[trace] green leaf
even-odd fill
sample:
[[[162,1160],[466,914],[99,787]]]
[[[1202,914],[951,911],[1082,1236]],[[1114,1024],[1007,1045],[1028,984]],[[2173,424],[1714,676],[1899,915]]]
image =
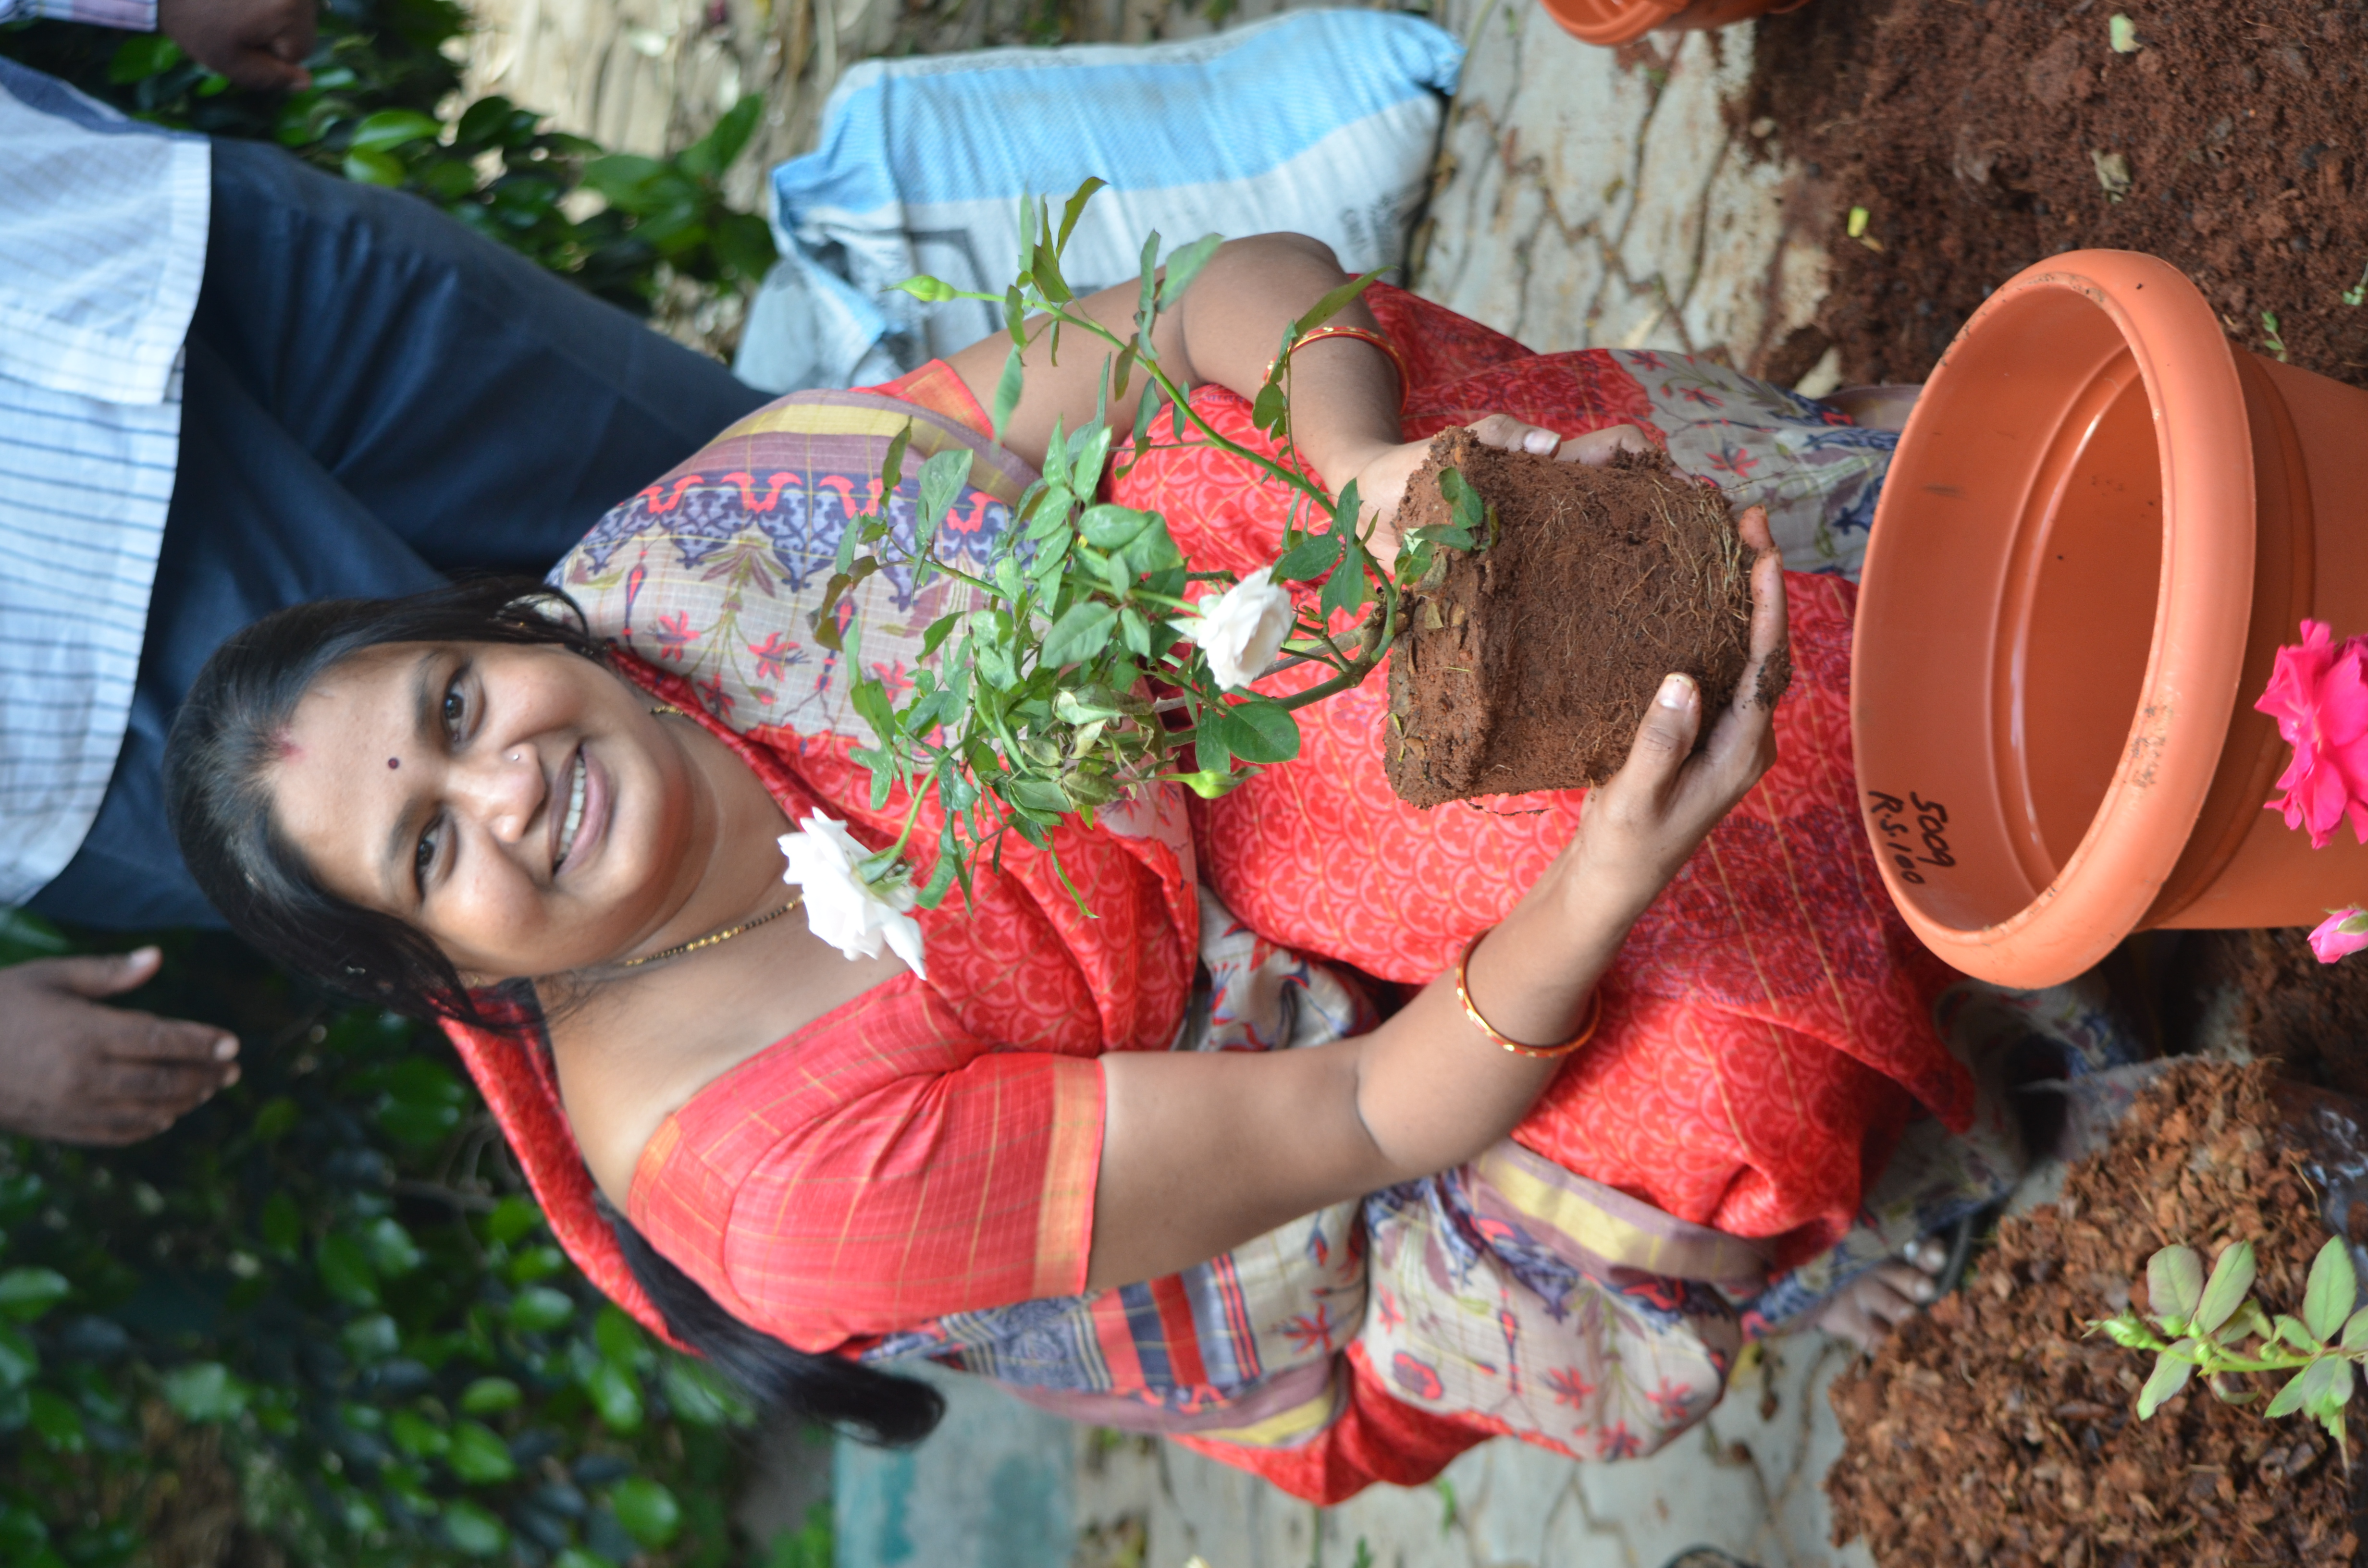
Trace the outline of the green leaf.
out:
[[[2194,1316],[2203,1292],[2203,1270],[2200,1255],[2182,1244],[2159,1249],[2149,1260],[2146,1270],[2151,1313],[2163,1321],[2177,1320],[2180,1324]]]
[[[409,1233],[399,1221],[389,1216],[371,1221],[364,1229],[363,1241],[371,1264],[381,1278],[400,1278],[415,1270],[423,1261],[424,1255]]]
[[[908,419],[891,440],[883,459],[881,475],[882,504],[884,508],[885,498],[901,487],[903,477],[903,463],[913,432],[913,423]]]
[[[1295,339],[1326,324],[1343,308],[1360,295],[1382,276],[1380,268],[1337,286],[1325,295],[1294,324],[1292,335]]]
[[[616,1433],[631,1433],[640,1430],[643,1417],[643,1405],[639,1379],[632,1372],[606,1360],[594,1363],[582,1382],[604,1425]]]
[[[717,180],[737,159],[755,131],[762,108],[761,94],[744,94],[705,135],[676,156],[676,164],[685,172],[703,180]]]
[[[930,456],[922,466],[919,483],[919,510],[916,521],[919,548],[926,553],[933,536],[966,485],[975,456],[968,447],[955,447]]]
[[[489,1557],[501,1552],[508,1545],[508,1532],[497,1517],[478,1504],[463,1499],[446,1504],[439,1519],[443,1529],[455,1549],[470,1556]]]
[[[2151,1348],[2157,1346],[2156,1338],[2134,1314],[2125,1312],[2114,1318],[2089,1323],[2089,1329],[2105,1333],[2114,1343],[2126,1348]]]
[[[2304,1321],[2320,1340],[2332,1340],[2340,1335],[2357,1301],[2357,1277],[2344,1240],[2331,1237],[2317,1253],[2307,1278],[2303,1312]]]
[[[2116,13],[2109,17],[2109,45],[2113,51],[2125,54],[2137,52],[2142,47],[2138,40],[2135,24],[2128,15]]]
[[[500,1437],[482,1423],[469,1419],[456,1423],[450,1433],[446,1462],[458,1478],[472,1484],[488,1484],[509,1480],[518,1472],[507,1446]]]
[[[678,1355],[667,1356],[662,1370],[662,1383],[668,1404],[677,1418],[697,1426],[716,1427],[731,1423],[739,1413],[736,1401],[706,1365]],[[951,875],[951,857],[940,857],[940,869]]]
[[[1075,604],[1056,619],[1044,638],[1039,655],[1042,665],[1059,666],[1085,663],[1103,652],[1110,642],[1118,611],[1110,604],[1090,600]]]
[[[1319,609],[1327,618],[1344,612],[1352,614],[1361,609],[1371,599],[1371,588],[1365,574],[1365,563],[1369,557],[1360,540],[1351,536],[1344,540],[1344,558],[1326,583],[1319,599]]]
[[[1279,381],[1269,381],[1261,386],[1253,403],[1252,422],[1255,428],[1280,437],[1286,426],[1289,404]]]
[[[2351,1396],[2353,1385],[2352,1369],[2350,1361],[2329,1355],[2315,1360],[2305,1369],[2298,1381],[2301,1386],[2301,1404],[2305,1412],[2322,1421],[2339,1413]]]
[[[605,1302],[596,1316],[594,1330],[594,1344],[601,1357],[613,1365],[629,1369],[638,1369],[651,1355],[646,1334],[631,1316],[613,1304]]]
[[[2322,1341],[2298,1320],[2287,1314],[2281,1313],[2276,1315],[2272,1324],[2271,1337],[2302,1351],[2314,1351],[2321,1347]]]
[[[2368,1308],[2362,1308],[2351,1315],[2342,1328],[2340,1341],[2342,1348],[2351,1351],[2368,1350]]]
[[[363,1243],[347,1232],[336,1231],[322,1239],[316,1256],[316,1268],[323,1284],[334,1300],[357,1307],[375,1307],[381,1302],[375,1275]]]
[[[416,110],[384,109],[368,116],[355,128],[348,144],[349,151],[387,151],[423,139],[435,140],[441,131],[438,120]]]
[[[119,46],[109,61],[106,77],[111,85],[127,85],[163,74],[182,62],[187,57],[178,44],[161,32],[132,36]]]
[[[0,1273],[0,1314],[19,1322],[32,1322],[43,1316],[50,1309],[71,1293],[72,1287],[63,1275],[47,1267],[17,1267]]]
[[[30,1339],[18,1330],[0,1324],[0,1392],[20,1388],[38,1373],[41,1363],[38,1351]]]
[[[2281,1388],[2262,1413],[2264,1419],[2277,1419],[2301,1409],[2305,1394],[2304,1378],[2309,1368],[2305,1368],[2292,1378]]]
[[[403,165],[389,153],[369,149],[359,149],[347,153],[343,161],[342,171],[346,178],[353,182],[389,187],[399,187],[404,183],[405,172]]]
[[[574,1300],[561,1291],[545,1286],[532,1286],[518,1291],[508,1305],[507,1317],[511,1327],[523,1332],[545,1332],[564,1324],[572,1317],[575,1308]]]
[[[381,1312],[358,1316],[344,1325],[339,1337],[347,1352],[358,1361],[368,1363],[382,1360],[395,1354],[401,1346],[400,1333],[393,1318]]]
[[[51,1452],[79,1454],[86,1449],[85,1431],[80,1413],[66,1399],[49,1390],[36,1388],[29,1393],[28,1424]]]
[[[1019,347],[1015,346],[1009,352],[998,379],[994,395],[992,415],[995,438],[1000,444],[1011,415],[1020,398],[1024,382],[1024,369]]]
[[[1307,535],[1278,560],[1272,571],[1273,580],[1288,582],[1312,582],[1332,569],[1343,555],[1345,535],[1337,530]]]
[[[520,1249],[510,1261],[505,1272],[511,1284],[518,1286],[529,1285],[564,1270],[567,1266],[565,1256],[557,1246],[544,1244]]]
[[[1055,244],[1055,251],[1064,250],[1078,219],[1094,195],[1107,186],[1108,182],[1097,176],[1088,176],[1076,190],[1065,204]]]
[[[507,1378],[484,1376],[471,1382],[460,1397],[460,1410],[472,1415],[493,1414],[517,1408],[521,1402],[522,1395],[518,1385]]]
[[[609,1505],[620,1524],[642,1545],[654,1551],[664,1547],[673,1540],[680,1526],[681,1509],[673,1495],[663,1484],[648,1477],[633,1476],[619,1483],[609,1494]]]
[[[1228,751],[1247,762],[1267,766],[1289,761],[1298,754],[1301,739],[1292,714],[1275,701],[1255,696],[1229,704],[1211,704],[1202,710],[1201,724],[1204,732],[1214,718],[1223,725],[1220,734]]]
[[[2193,1318],[2193,1328],[2207,1335],[2226,1322],[2242,1301],[2256,1278],[2255,1253],[2250,1242],[2237,1242],[2224,1249],[2215,1261]]]
[[[203,1425],[235,1420],[247,1408],[253,1391],[221,1363],[210,1361],[185,1365],[166,1372],[160,1381],[162,1392],[169,1406],[185,1420]]]
[[[1078,520],[1078,531],[1087,542],[1102,551],[1119,550],[1130,543],[1155,521],[1153,514],[1110,504],[1099,504],[1087,508]]]
[[[430,1459],[440,1457],[450,1449],[450,1436],[444,1429],[415,1411],[405,1409],[394,1412],[388,1423],[388,1438],[402,1451],[415,1458]]]
[[[1196,278],[1218,248],[1224,243],[1222,235],[1211,233],[1180,249],[1168,258],[1165,270],[1165,279],[1157,298],[1160,310],[1171,309]]]
[[[2148,1419],[2162,1404],[2180,1392],[2191,1379],[2195,1369],[2192,1362],[2168,1351],[2161,1355],[2141,1391],[2137,1402],[2137,1413],[2140,1419]],[[2182,1339],[2173,1346],[2173,1351],[2193,1348],[2194,1341]]]
[[[513,1195],[501,1199],[484,1221],[487,1238],[497,1244],[507,1244],[516,1241],[542,1222],[541,1211],[534,1202],[525,1197]]]

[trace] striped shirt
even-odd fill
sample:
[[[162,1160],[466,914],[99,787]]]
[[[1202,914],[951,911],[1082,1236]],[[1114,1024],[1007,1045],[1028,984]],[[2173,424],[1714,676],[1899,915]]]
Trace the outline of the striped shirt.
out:
[[[182,352],[204,268],[211,198],[209,142],[136,123],[46,76],[0,59],[0,903],[20,903],[59,873],[78,848],[98,809],[127,729],[150,598],[179,453]],[[138,29],[154,27],[154,5],[128,0],[0,0],[0,20],[37,14]]]

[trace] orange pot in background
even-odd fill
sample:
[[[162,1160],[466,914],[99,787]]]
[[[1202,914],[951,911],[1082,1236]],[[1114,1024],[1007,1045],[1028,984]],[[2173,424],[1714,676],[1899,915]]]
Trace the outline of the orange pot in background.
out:
[[[2304,617],[2329,621],[2338,638],[2368,630],[2368,392],[2230,347],[2203,295],[2169,264],[2137,253],[2082,250],[2030,267],[1995,292],[1966,324],[1918,400],[1886,481],[1866,554],[1853,656],[1853,735],[1866,824],[1891,894],[1919,938],[1960,971],[2011,987],[2042,987],[2078,975],[2135,929],[2317,925],[2328,908],[2368,902],[2368,853],[2346,832],[2319,852],[2263,806],[2288,755],[2271,718],[2255,710],[2278,644],[2298,642]]]
[[[1788,12],[1806,4],[1808,0],[1542,0],[1549,15],[1566,30],[1588,43],[1609,47],[1632,42],[1657,28],[1712,29],[1767,14]]]

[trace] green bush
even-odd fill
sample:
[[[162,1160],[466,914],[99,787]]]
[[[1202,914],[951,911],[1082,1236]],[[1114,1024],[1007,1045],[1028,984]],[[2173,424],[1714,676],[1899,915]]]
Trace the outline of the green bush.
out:
[[[666,160],[604,152],[590,140],[541,129],[541,116],[497,96],[478,99],[447,121],[438,112],[456,101],[461,72],[443,48],[467,29],[467,15],[452,0],[335,0],[323,6],[311,88],[287,96],[243,91],[189,59],[163,34],[125,34],[59,22],[36,21],[0,26],[0,51],[154,123],[222,136],[278,142],[321,168],[353,179],[412,190],[476,229],[609,301],[646,315],[661,290],[662,268],[724,292],[754,286],[777,256],[762,218],[732,210],[722,194],[721,176],[748,144],[762,106],[755,94],[744,97],[701,141]],[[569,216],[563,199],[582,187],[598,195],[605,205],[583,219]]]
[[[748,1415],[699,1362],[658,1345],[568,1265],[513,1170],[496,1129],[439,1036],[397,1017],[313,1006],[227,937],[168,937],[166,971],[134,1003],[234,1028],[245,1041],[243,1082],[161,1137],[120,1152],[0,1139],[0,1562],[49,1567],[223,1561],[231,1537],[247,1543],[235,1561],[376,1565],[502,1562],[531,1568],[596,1568],[602,1563],[723,1564],[734,1556],[724,1511]],[[67,950],[59,933],[23,915],[0,915],[0,963]]]

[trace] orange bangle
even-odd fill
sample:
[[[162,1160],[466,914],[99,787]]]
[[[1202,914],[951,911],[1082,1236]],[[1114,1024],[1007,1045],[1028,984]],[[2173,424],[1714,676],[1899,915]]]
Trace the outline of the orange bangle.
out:
[[[1350,337],[1368,343],[1382,351],[1390,360],[1398,378],[1400,392],[1400,414],[1402,417],[1409,397],[1412,380],[1407,363],[1401,350],[1385,335],[1373,330],[1347,325],[1326,325],[1309,331],[1296,339],[1284,350],[1281,359],[1287,361],[1291,355],[1311,343],[1328,337]],[[1272,374],[1273,367],[1269,365],[1269,375]]]
[[[1590,990],[1588,1012],[1585,1023],[1572,1039],[1555,1046],[1537,1047],[1519,1043],[1499,1032],[1482,1017],[1469,994],[1468,970],[1470,960],[1486,936],[1495,928],[1490,926],[1476,934],[1464,948],[1456,969],[1456,996],[1470,1022],[1488,1039],[1510,1053],[1531,1059],[1554,1059],[1569,1055],[1588,1043],[1595,1035],[1600,1020],[1600,986]]]

